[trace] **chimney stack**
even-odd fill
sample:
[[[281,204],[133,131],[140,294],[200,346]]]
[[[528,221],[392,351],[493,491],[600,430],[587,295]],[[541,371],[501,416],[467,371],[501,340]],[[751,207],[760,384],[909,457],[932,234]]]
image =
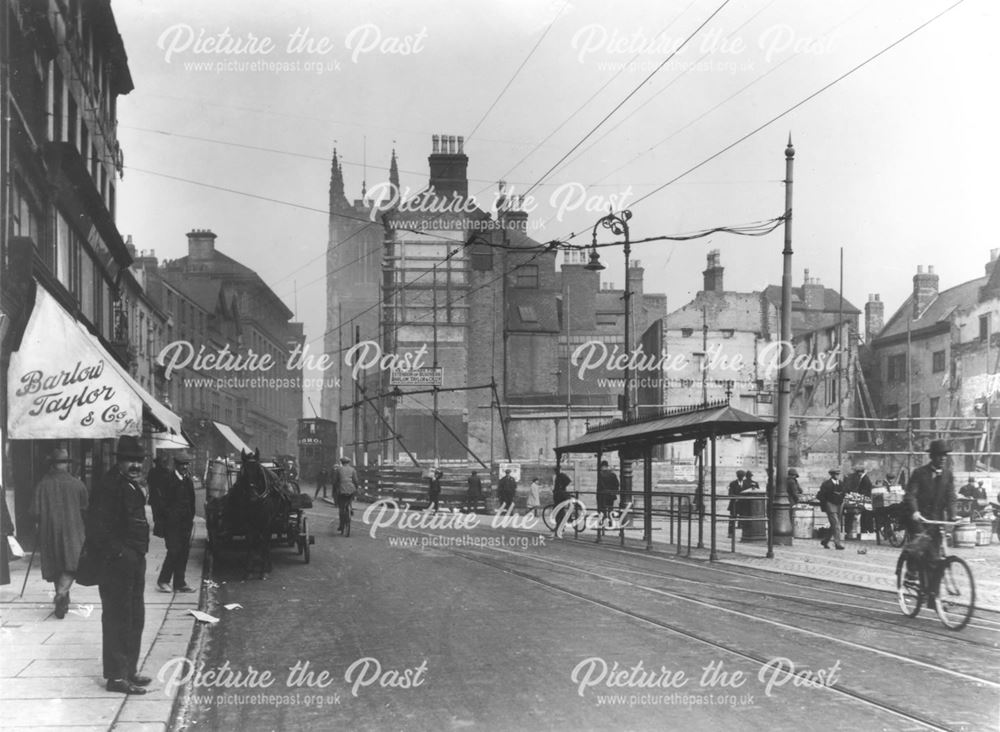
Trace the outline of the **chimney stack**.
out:
[[[809,269],[806,269],[804,283],[802,289],[802,298],[804,306],[807,310],[823,310],[825,305],[825,288],[821,283],[819,278],[809,278]]]
[[[923,266],[919,265],[917,273],[913,278],[913,310],[912,317],[917,320],[936,298],[938,294],[939,277],[934,272],[934,266],[928,266],[926,274]]]
[[[985,268],[985,272],[986,276],[990,276],[996,263],[1000,249],[995,248],[990,250],[990,260],[986,263]]]
[[[724,269],[720,263],[720,253],[718,249],[710,251],[707,256],[707,266],[703,273],[703,288],[705,292],[715,292],[720,294],[724,291],[723,284],[723,275]]]
[[[468,158],[464,153],[464,137],[460,136],[438,135],[432,135],[432,153],[428,159],[430,171],[430,177],[429,184],[438,196],[450,199],[456,194],[463,199],[468,197],[468,187],[467,172]]]
[[[200,230],[194,229],[187,234],[188,240],[188,255],[191,260],[211,260],[214,256],[214,242],[217,237],[210,229]]]
[[[880,294],[869,294],[868,301],[865,306],[865,326],[866,338],[869,342],[876,337],[882,329],[884,324],[884,304],[880,299]]]

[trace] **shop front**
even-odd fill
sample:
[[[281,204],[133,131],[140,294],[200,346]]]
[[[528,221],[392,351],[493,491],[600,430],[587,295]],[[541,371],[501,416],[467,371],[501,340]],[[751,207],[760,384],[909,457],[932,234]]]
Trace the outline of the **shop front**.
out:
[[[7,421],[8,493],[13,488],[15,517],[20,535],[28,539],[34,487],[47,469],[47,457],[56,446],[69,450],[72,470],[90,488],[111,467],[116,439],[125,435],[142,437],[149,452],[166,439],[172,448],[190,447],[181,430],[181,419],[157,401],[137,383],[91,332],[68,312],[46,288],[36,282],[34,306],[16,352],[11,353],[7,375]]]

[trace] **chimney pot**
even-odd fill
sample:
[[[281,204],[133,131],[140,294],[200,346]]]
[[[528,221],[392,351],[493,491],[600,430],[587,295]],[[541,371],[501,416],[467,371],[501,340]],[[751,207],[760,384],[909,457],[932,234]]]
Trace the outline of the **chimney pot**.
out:
[[[934,267],[933,265],[929,265],[927,270],[928,274],[934,274]]]
[[[924,273],[924,269],[923,265],[918,265],[917,270],[917,274],[922,274]]]
[[[991,249],[990,256],[990,260],[993,261],[997,260],[998,256],[999,254],[1000,256],[1000,249],[993,248],[995,249]]]

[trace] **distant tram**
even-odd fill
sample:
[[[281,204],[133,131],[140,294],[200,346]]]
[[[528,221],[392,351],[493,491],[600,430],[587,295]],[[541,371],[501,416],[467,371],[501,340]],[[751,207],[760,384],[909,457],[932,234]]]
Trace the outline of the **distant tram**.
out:
[[[298,431],[299,467],[300,481],[316,481],[320,468],[325,467],[329,471],[336,463],[338,455],[337,423],[332,421],[320,418],[303,418],[298,421]]]

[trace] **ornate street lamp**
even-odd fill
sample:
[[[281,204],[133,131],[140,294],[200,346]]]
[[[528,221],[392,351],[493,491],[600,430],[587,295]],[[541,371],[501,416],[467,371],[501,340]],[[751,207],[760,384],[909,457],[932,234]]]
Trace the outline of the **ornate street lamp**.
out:
[[[631,371],[629,363],[631,356],[631,294],[629,278],[630,264],[630,243],[628,222],[632,217],[631,210],[623,210],[619,215],[611,211],[597,221],[592,229],[592,243],[590,259],[585,268],[590,271],[600,271],[606,268],[601,264],[597,250],[597,232],[600,227],[608,229],[617,236],[622,236],[624,240],[625,276],[623,296],[624,304],[624,348],[626,361],[624,372],[624,393],[622,399],[622,419],[627,422],[631,415]],[[622,500],[631,493],[631,461],[622,455],[621,460],[621,472],[622,476],[621,495]]]

